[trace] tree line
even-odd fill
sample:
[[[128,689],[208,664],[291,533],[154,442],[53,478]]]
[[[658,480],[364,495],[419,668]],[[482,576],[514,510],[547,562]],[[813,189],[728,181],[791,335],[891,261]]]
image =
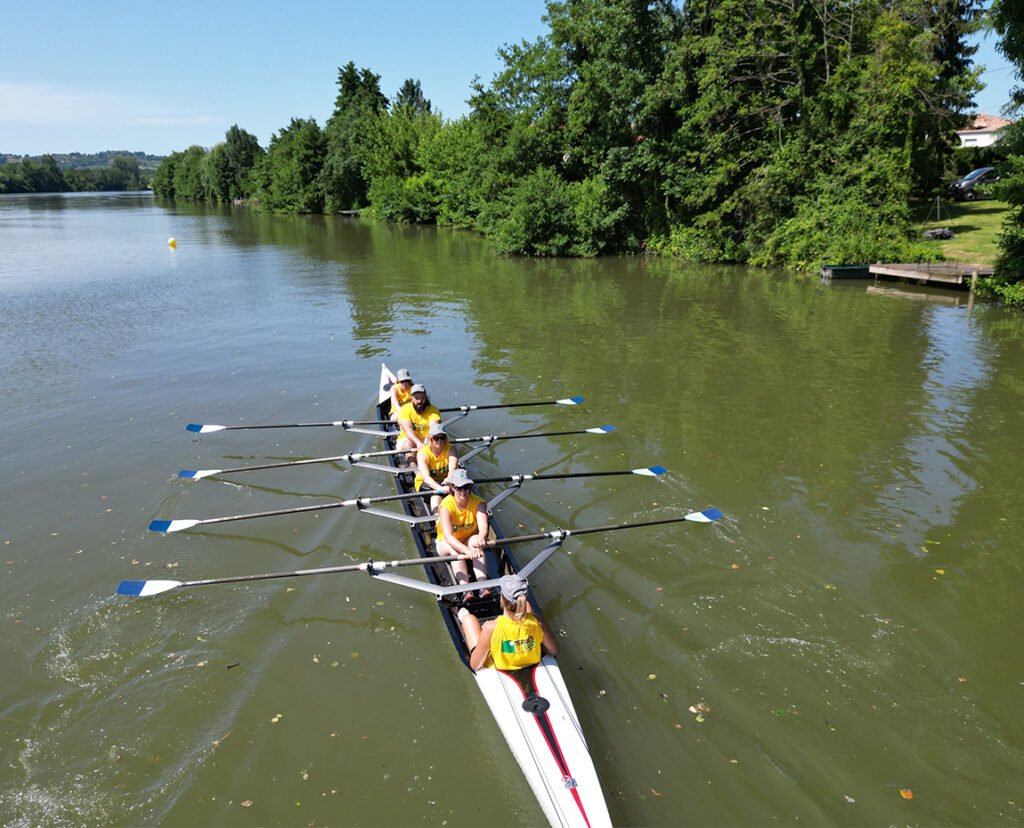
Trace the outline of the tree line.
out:
[[[847,262],[926,260],[938,255],[914,234],[910,200],[935,192],[954,169],[953,147],[981,82],[966,39],[982,25],[982,0],[647,0],[550,0],[546,11],[547,34],[499,50],[504,67],[489,84],[474,82],[469,115],[451,121],[434,112],[416,80],[408,79],[391,101],[380,90],[379,76],[350,62],[339,70],[334,111],[322,128],[313,118],[294,118],[262,149],[254,137],[235,125],[215,148],[191,147],[166,159],[152,181],[158,195],[216,201],[243,198],[271,211],[330,213],[356,209],[388,221],[429,222],[474,229],[492,238],[503,252],[542,256],[648,252],[702,262],[735,262],[807,269],[824,259]],[[1023,0],[1000,0],[1003,10]]]
[[[0,194],[28,193],[141,190],[147,188],[149,175],[141,169],[139,159],[131,156],[116,156],[106,167],[78,167],[62,169],[53,155],[44,155],[37,159],[26,158],[18,162],[0,165]]]

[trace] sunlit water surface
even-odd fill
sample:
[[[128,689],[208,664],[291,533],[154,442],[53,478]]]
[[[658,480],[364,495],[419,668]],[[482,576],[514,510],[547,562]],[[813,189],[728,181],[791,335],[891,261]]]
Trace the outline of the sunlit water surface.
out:
[[[500,443],[474,464],[483,473],[605,471],[663,464],[668,475],[530,482],[495,515],[507,534],[660,518],[715,505],[727,516],[713,526],[682,524],[572,538],[532,583],[562,641],[561,663],[617,823],[633,825],[992,825],[1024,822],[1024,660],[1021,653],[1024,429],[1024,317],[950,293],[896,295],[861,282],[827,286],[782,274],[631,259],[535,261],[501,257],[474,234],[318,217],[276,217],[156,203],[143,194],[0,197],[2,581],[2,824],[329,825],[498,825],[543,823],[543,817],[427,597],[351,574],[185,589],[146,599],[114,596],[120,579],[192,579],[325,566],[416,553],[401,524],[346,510],[226,523],[166,536],[145,530],[152,518],[210,518],[392,491],[390,477],[336,463],[184,481],[179,468],[221,468],[376,449],[375,439],[325,427],[190,435],[186,423],[286,423],[369,417],[380,363],[411,368],[439,405],[508,403],[584,395],[586,404],[476,412],[457,426],[462,436],[617,425],[614,435],[553,437]]]

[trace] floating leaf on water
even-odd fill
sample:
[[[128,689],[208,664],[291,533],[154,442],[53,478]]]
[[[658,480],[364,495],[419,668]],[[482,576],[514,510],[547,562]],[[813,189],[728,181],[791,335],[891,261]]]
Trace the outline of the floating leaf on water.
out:
[[[967,681],[967,678],[965,677],[959,677],[958,680],[959,682],[963,683]]]
[[[934,569],[935,573],[940,575],[944,575],[945,573],[944,569]]]
[[[765,511],[769,511],[770,510],[769,507],[765,506],[762,506],[761,509]]]
[[[854,803],[855,799],[852,797],[848,795],[844,795],[844,799],[849,803]]]
[[[249,807],[253,804],[253,800],[246,800],[242,802],[239,804],[243,807]]]
[[[312,658],[314,664],[315,663],[319,663],[319,658],[318,654],[314,654]]]
[[[698,723],[702,723],[706,720],[705,719],[702,715],[697,715],[694,720]]]
[[[698,713],[697,707],[693,705],[689,706],[689,711],[694,714]]]
[[[735,570],[739,568],[739,564],[735,563],[734,562],[731,566],[731,569]]]
[[[354,652],[350,654],[352,658],[357,658],[359,657],[359,653],[358,652]]]
[[[282,718],[282,714],[278,713],[271,720],[272,723],[276,723]]]
[[[651,792],[656,796],[659,797],[662,795],[655,790],[656,789],[651,788]]]
[[[909,800],[913,799],[914,797],[912,790],[908,788],[900,789],[900,794],[904,799]]]

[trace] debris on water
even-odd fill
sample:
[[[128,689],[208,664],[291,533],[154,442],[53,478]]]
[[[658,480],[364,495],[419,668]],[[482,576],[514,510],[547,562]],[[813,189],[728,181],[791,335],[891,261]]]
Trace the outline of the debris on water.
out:
[[[227,665],[225,669],[231,669],[240,665],[240,662],[235,662]]]
[[[731,570],[732,568],[734,570],[739,569],[739,564],[735,563],[734,562],[731,566]]]
[[[282,718],[282,714],[278,713],[271,720],[272,723],[276,723]]]
[[[934,569],[935,573],[940,575],[944,575],[945,573],[944,569]]]
[[[253,800],[246,800],[242,802],[239,804],[243,807],[249,807],[253,804]]]
[[[650,673],[648,677],[649,680],[653,680],[657,678],[656,674],[654,673]]]
[[[904,788],[899,791],[902,798],[908,800],[912,800],[914,797],[912,790],[908,788]]]
[[[761,509],[765,511],[770,511],[769,507],[765,506],[762,506]]]
[[[655,796],[660,797],[661,795],[660,793],[655,790],[656,789],[651,788],[650,790]]]
[[[848,795],[844,795],[844,799],[849,803],[854,803],[856,800],[852,797]]]
[[[968,682],[967,681],[967,679],[968,678],[960,676],[962,677],[958,677],[958,681],[962,683]]]
[[[314,654],[312,658],[313,663],[319,663],[319,656],[318,654]]]

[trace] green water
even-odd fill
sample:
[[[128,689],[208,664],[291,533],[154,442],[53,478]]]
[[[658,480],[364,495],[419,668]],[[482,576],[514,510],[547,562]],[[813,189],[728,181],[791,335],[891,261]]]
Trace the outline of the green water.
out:
[[[1004,825],[1024,822],[1024,661],[1021,657],[1024,429],[1024,317],[950,293],[894,295],[861,282],[825,286],[789,275],[638,260],[532,261],[501,257],[471,233],[155,204],[147,195],[0,197],[2,575],[0,820],[3,824],[324,825],[539,825],[544,819],[428,597],[351,575],[187,589],[147,599],[114,596],[120,579],[221,577],[415,555],[404,527],[346,509],[209,526],[168,536],[146,531],[150,519],[214,517],[394,491],[379,472],[328,464],[185,482],[178,469],[219,468],[376,449],[375,439],[330,428],[188,434],[184,425],[322,421],[370,416],[380,363],[411,368],[439,405],[586,397],[585,405],[476,412],[457,426],[460,435],[618,426],[615,434],[508,441],[474,461],[481,473],[605,471],[663,464],[669,475],[530,482],[496,512],[506,534],[657,518],[715,505],[727,516],[712,527],[686,524],[572,538],[532,583],[562,641],[561,665],[619,825]]]

